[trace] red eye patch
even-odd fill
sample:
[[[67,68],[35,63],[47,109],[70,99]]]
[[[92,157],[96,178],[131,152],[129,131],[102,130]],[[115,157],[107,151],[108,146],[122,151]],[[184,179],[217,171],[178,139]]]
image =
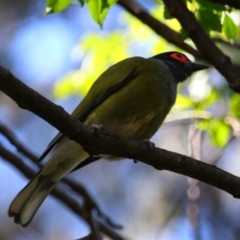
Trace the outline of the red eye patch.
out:
[[[173,53],[169,56],[182,63],[192,62],[183,54],[179,53],[175,52],[176,53]]]

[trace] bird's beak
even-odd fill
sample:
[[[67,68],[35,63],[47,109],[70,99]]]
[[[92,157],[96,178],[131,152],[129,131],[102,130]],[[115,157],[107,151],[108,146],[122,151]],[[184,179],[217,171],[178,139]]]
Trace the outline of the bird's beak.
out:
[[[204,64],[200,64],[192,62],[190,62],[186,64],[187,66],[187,68],[191,69],[191,72],[193,72],[209,68],[210,67]]]

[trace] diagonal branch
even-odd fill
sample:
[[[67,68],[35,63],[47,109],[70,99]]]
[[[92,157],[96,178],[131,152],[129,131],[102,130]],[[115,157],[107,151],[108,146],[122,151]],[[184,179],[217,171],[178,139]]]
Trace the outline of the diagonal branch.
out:
[[[230,87],[236,92],[240,93],[240,66],[232,63],[230,58],[221,51],[207,35],[194,16],[186,7],[182,0],[177,1],[173,0],[163,0],[169,11],[172,16],[176,17],[195,44],[206,60],[214,65],[218,70],[226,79],[228,82]]]
[[[126,140],[109,134],[102,131],[96,132],[92,132],[90,127],[86,126],[66,113],[62,107],[57,106],[33,90],[28,87],[11,74],[8,70],[0,67],[0,89],[11,98],[18,103],[18,105],[34,113],[55,127],[65,135],[83,146],[86,151],[93,155],[104,154],[108,154],[125,158],[138,160],[151,166],[158,170],[168,170],[188,176],[216,187],[225,191],[237,198],[240,198],[240,178],[237,177],[218,168],[196,160],[186,156],[158,148],[151,149],[142,143]]]
[[[19,141],[15,135],[14,131],[13,133],[8,127],[7,128],[4,124],[0,123],[0,133],[5,136],[12,145],[16,147],[16,149],[28,158],[32,160],[30,161],[36,162],[38,158],[37,157],[37,156],[30,151]]]
[[[131,0],[119,0],[118,3],[121,6],[126,10],[145,24],[149,27],[157,34],[161,36],[168,41],[168,42],[173,44],[187,52],[191,54],[198,59],[203,59],[202,55],[195,49],[183,41],[181,35],[177,32],[173,30],[152,16],[146,11],[137,3]]]
[[[84,198],[84,208],[88,210],[90,213],[92,210],[96,211],[97,217],[100,217],[101,220],[109,226],[115,229],[119,229],[117,230],[123,229],[123,227],[115,223],[108,217],[102,212],[100,208],[93,199],[85,188],[78,183],[70,179],[65,177],[60,181],[62,182],[69,186],[73,191],[77,193]]]

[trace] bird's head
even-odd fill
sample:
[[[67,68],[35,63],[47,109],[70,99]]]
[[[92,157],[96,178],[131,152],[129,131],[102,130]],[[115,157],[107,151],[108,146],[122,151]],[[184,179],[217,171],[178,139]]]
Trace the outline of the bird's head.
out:
[[[196,63],[191,61],[188,57],[181,53],[177,52],[166,52],[157,55],[151,58],[157,59],[162,61],[168,66],[175,77],[175,80],[176,78],[177,82],[181,82],[185,80],[193,73],[197,71],[209,68],[209,66],[202,64]]]

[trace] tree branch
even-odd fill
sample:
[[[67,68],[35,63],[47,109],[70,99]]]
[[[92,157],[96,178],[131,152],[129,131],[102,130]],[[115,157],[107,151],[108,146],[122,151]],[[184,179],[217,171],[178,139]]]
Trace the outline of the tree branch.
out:
[[[194,16],[186,7],[182,0],[177,1],[173,0],[163,0],[169,11],[172,16],[176,17],[190,37],[196,45],[198,49],[206,60],[214,65],[218,70],[226,79],[228,82],[230,87],[236,92],[240,93],[240,66],[232,63],[230,58],[226,55],[222,53],[222,52],[207,35]]]
[[[240,178],[237,177],[218,168],[196,160],[192,158],[158,148],[151,149],[141,142],[129,141],[101,131],[97,132],[92,132],[91,128],[83,124],[66,113],[62,107],[57,106],[21,82],[7,70],[1,67],[0,68],[0,89],[11,98],[18,103],[18,105],[34,113],[54,126],[66,136],[82,145],[84,149],[93,155],[104,154],[108,154],[125,158],[134,159],[150,165],[158,170],[168,170],[188,176],[216,187],[225,191],[231,194],[236,198],[240,198]]]
[[[13,132],[7,127],[4,124],[0,123],[0,133],[6,137],[10,143],[16,147],[16,149],[28,158],[32,160],[30,161],[36,162],[38,160],[37,156],[27,149],[17,138],[14,132]]]
[[[161,36],[168,41],[168,42],[173,44],[187,52],[191,54],[198,59],[203,59],[201,53],[183,41],[181,35],[177,32],[173,30],[152,16],[146,11],[138,4],[135,2],[131,0],[119,0],[118,3],[121,6],[127,11],[130,13],[149,27],[157,34]]]
[[[87,214],[84,214],[86,218],[86,215],[91,215],[93,211],[97,213],[98,217],[100,217],[102,221],[108,225],[109,226],[115,229],[122,229],[122,226],[112,222],[112,220],[105,215],[100,209],[99,207],[90,195],[86,189],[79,184],[72,180],[67,178],[64,178],[60,181],[67,185],[84,199],[84,204],[83,208]],[[4,135],[9,141],[12,145],[16,147],[19,152],[29,159],[32,163],[36,164],[38,157],[26,148],[12,131],[6,126],[1,123],[0,124],[0,133]],[[5,160],[12,164],[16,167],[21,166],[21,169],[17,169],[19,170],[23,169],[22,170],[25,175],[28,176],[31,171],[31,170],[28,165],[25,165],[23,161],[0,145],[0,156],[5,157]],[[92,221],[92,215],[91,218],[87,219],[90,224]],[[16,161],[16,159],[18,159],[18,163]],[[20,165],[15,166],[18,164]],[[87,213],[89,212],[90,214]]]
[[[66,178],[61,180],[68,185],[73,191],[77,193],[82,197],[84,197],[84,201],[91,204],[87,208],[85,203],[83,207],[73,198],[66,193],[66,185],[62,187],[61,183],[56,186],[51,193],[51,194],[62,202],[76,214],[87,221],[91,227],[91,219],[88,218],[89,212],[93,213],[93,209],[97,206],[93,201],[90,196],[85,190],[86,194],[82,194],[82,187],[78,184],[71,180]],[[29,165],[24,163],[21,158],[18,157],[14,154],[7,150],[0,144],[0,156],[9,163],[11,164],[24,174],[27,178],[31,179],[36,175],[36,171],[33,170]],[[110,228],[101,221],[94,219],[94,221],[98,224],[101,231],[108,236],[113,239],[120,240],[124,240],[124,238]],[[113,223],[109,220],[111,227],[115,227],[119,228],[119,226]],[[104,216],[106,218],[102,212],[100,217]],[[91,234],[95,235],[94,233]]]

